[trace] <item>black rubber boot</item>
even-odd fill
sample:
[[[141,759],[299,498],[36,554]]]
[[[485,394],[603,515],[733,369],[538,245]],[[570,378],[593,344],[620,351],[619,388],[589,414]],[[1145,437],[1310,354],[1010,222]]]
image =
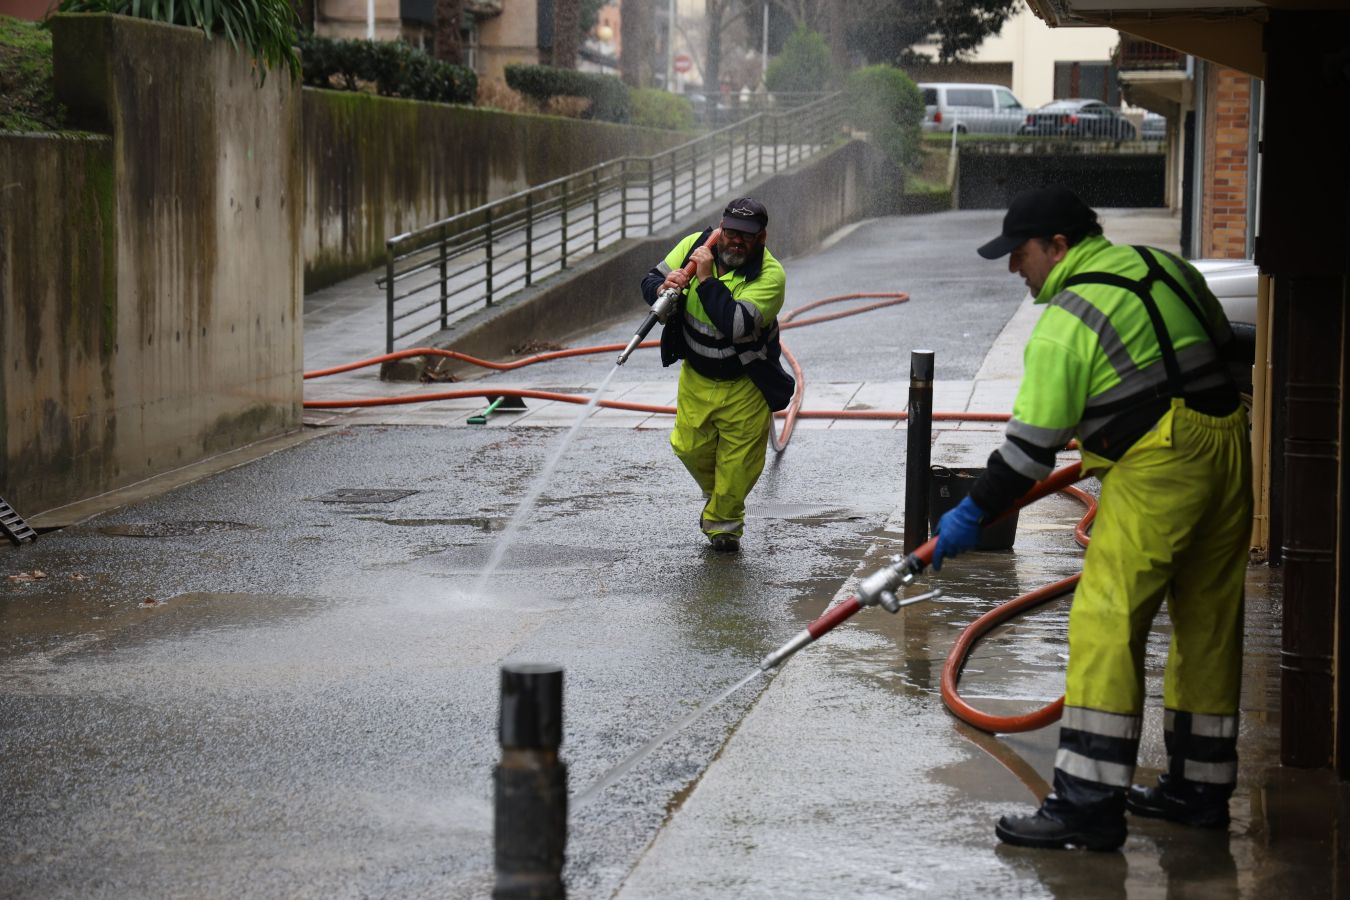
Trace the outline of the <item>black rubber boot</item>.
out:
[[[1125,805],[1132,814],[1153,818],[1159,818],[1191,826],[1205,828],[1226,828],[1230,820],[1226,790],[1207,790],[1203,787],[1184,782],[1176,783],[1166,774],[1159,775],[1158,784],[1152,787],[1135,785],[1130,788]]]
[[[1102,807],[1086,809],[1075,807],[1051,794],[1034,814],[1023,816],[1003,816],[998,820],[995,830],[997,837],[1004,842],[1012,845],[1045,849],[1064,849],[1080,847],[1095,851],[1114,851],[1123,846],[1127,833],[1123,812],[1118,803],[1107,804]]]
[[[713,534],[711,538],[712,550],[719,552],[738,552],[740,548],[739,541],[735,535],[724,533]]]

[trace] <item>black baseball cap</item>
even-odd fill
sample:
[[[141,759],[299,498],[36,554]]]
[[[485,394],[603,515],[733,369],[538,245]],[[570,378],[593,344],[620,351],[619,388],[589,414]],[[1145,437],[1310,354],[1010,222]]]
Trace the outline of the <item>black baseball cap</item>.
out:
[[[1064,187],[1054,186],[1025,191],[1014,198],[1003,220],[1002,234],[978,248],[979,255],[990,260],[1006,256],[1027,240],[1033,238],[1048,238],[1056,234],[1063,234],[1071,237],[1082,233],[1098,221],[1096,213],[1083,202],[1076,193]]]
[[[742,198],[731,201],[724,210],[721,227],[748,233],[755,234],[765,229],[768,221],[767,209],[758,201],[750,198]]]

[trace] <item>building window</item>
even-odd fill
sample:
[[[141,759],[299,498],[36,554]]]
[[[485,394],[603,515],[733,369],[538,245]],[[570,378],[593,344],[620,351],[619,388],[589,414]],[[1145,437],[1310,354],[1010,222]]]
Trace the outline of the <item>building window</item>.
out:
[[[1054,99],[1071,98],[1083,98],[1099,100],[1110,106],[1120,106],[1119,85],[1116,66],[1109,62],[1055,62]]]

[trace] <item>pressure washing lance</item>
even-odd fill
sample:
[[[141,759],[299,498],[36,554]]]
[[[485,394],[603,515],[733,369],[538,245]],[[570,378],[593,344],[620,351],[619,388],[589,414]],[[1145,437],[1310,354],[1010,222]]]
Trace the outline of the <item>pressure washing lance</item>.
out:
[[[940,587],[912,597],[900,598],[896,591],[913,583],[915,579],[931,561],[937,538],[932,538],[908,555],[893,554],[888,563],[862,580],[855,595],[832,607],[781,647],[765,656],[760,663],[760,671],[767,671],[775,668],[803,648],[827,633],[865,607],[878,605],[892,613],[897,613],[901,608],[943,596]]]
[[[862,580],[855,595],[832,607],[781,647],[764,657],[760,664],[760,671],[769,671],[864,608],[878,605],[892,613],[906,606],[940,597],[943,591],[939,588],[911,597],[901,598],[896,594],[898,590],[913,583],[915,579],[931,563],[938,537],[933,537],[909,554],[891,556],[888,563]],[[1080,465],[1074,464],[1054,472],[1050,477],[1036,484],[1008,510],[987,525],[991,525],[1020,508],[1069,486],[1082,478]]]
[[[641,343],[657,322],[663,322],[676,307],[683,293],[680,289],[672,287],[659,293],[647,317],[617,359],[617,365],[622,366],[631,354]],[[721,228],[714,228],[704,246],[710,249],[714,247],[720,236]],[[691,260],[680,269],[687,278],[692,278],[697,265]]]

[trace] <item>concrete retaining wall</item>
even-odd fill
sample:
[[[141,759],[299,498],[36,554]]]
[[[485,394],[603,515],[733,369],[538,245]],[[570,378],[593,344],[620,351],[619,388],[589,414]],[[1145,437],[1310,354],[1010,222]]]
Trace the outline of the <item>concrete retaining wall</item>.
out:
[[[507,357],[511,348],[542,336],[555,340],[626,315],[638,325],[645,310],[639,288],[642,276],[682,238],[717,221],[728,197],[654,237],[622,243],[490,310],[470,316],[433,340],[434,345],[489,358]],[[839,227],[864,217],[895,213],[903,191],[903,174],[872,145],[856,139],[815,160],[752,184],[739,193],[761,199],[770,213],[768,245],[776,257],[783,258],[807,252]],[[408,377],[414,373],[408,366],[386,377]]]
[[[109,133],[110,138],[6,137],[0,140],[0,316],[4,345],[4,456],[0,492],[26,516],[115,488],[299,426],[301,409],[301,320],[299,90],[284,74],[273,73],[260,88],[248,60],[222,39],[209,41],[198,31],[118,16],[72,15],[52,19],[57,94],[82,126]]]
[[[304,247],[306,292],[384,265],[386,239],[612,158],[656,154],[690,138],[686,134],[603,123],[375,97],[369,95],[305,88],[302,101],[305,186]]]
[[[117,331],[117,313],[112,140],[104,136],[68,137],[0,135],[0,359],[0,493],[24,515],[67,498],[73,492],[99,492],[103,487],[114,452],[116,429],[111,388]]]

